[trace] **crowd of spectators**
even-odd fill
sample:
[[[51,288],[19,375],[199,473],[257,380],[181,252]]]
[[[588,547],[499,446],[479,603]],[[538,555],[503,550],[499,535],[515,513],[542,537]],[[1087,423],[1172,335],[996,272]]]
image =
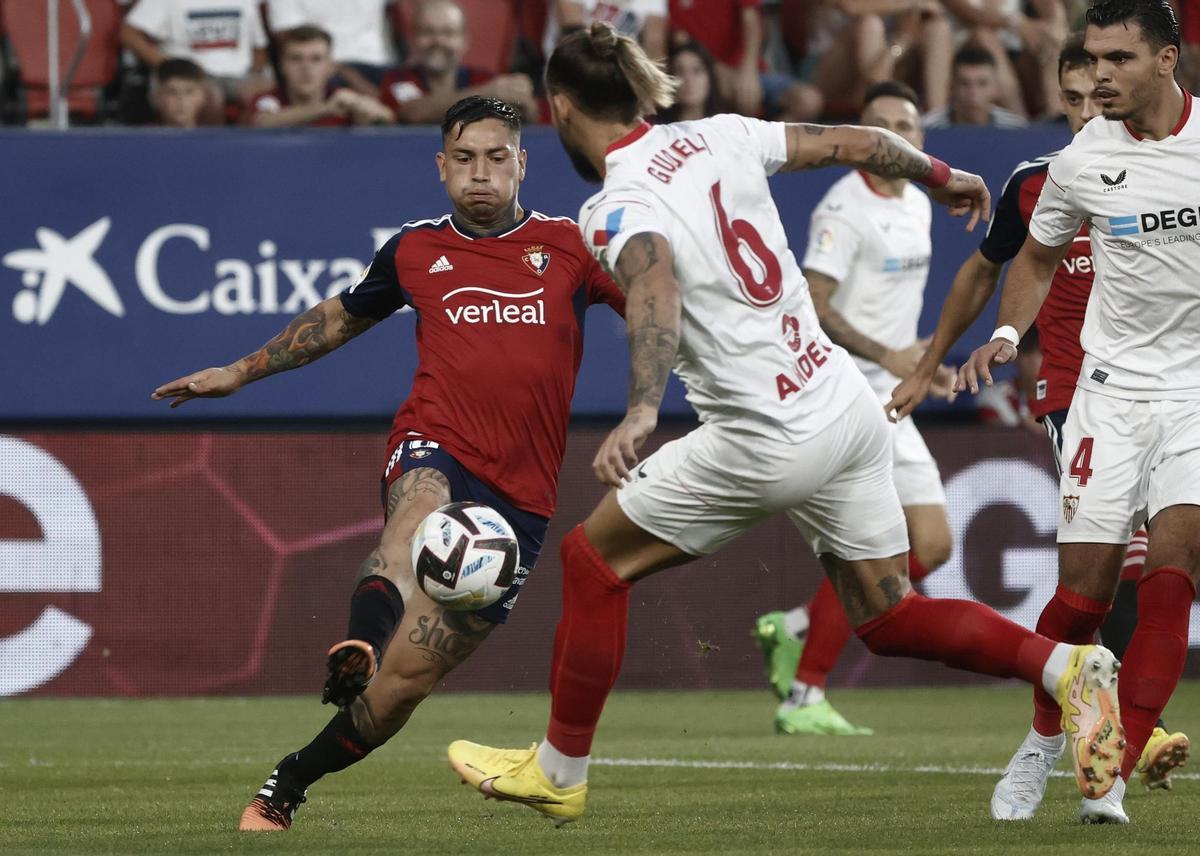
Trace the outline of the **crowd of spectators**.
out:
[[[696,118],[727,110],[790,121],[834,120],[856,115],[863,91],[884,79],[904,79],[922,95],[929,129],[968,124],[1009,128],[1056,116],[1057,54],[1064,35],[1080,25],[1088,0],[415,0],[85,0],[111,28],[97,32],[90,50],[120,52],[114,76],[74,119],[94,123],[153,124],[183,128],[230,124],[272,127],[439,123],[445,108],[467,93],[494,95],[519,106],[528,122],[546,122],[547,106],[541,92],[541,67],[560,35],[602,18],[640,41],[650,55],[665,62],[682,83],[678,103],[663,119]],[[45,8],[45,0],[0,0],[0,35],[5,35],[0,87],[5,122],[37,121],[39,116],[22,75],[17,5]],[[1190,89],[1200,83],[1200,0],[1175,0],[1187,37],[1180,75]]]

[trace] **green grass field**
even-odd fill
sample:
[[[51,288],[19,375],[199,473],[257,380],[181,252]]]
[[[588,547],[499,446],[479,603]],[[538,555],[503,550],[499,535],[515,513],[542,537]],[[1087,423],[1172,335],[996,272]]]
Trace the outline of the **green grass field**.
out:
[[[401,735],[362,764],[316,784],[289,833],[249,836],[233,831],[242,808],[282,754],[307,742],[331,712],[309,698],[135,701],[13,700],[0,703],[0,853],[84,853],[591,854],[897,852],[920,854],[1063,853],[1086,843],[1100,852],[1195,853],[1200,780],[1184,774],[1170,793],[1129,790],[1130,827],[1081,827],[1074,782],[1065,776],[1052,780],[1042,812],[1032,823],[1003,824],[990,820],[986,807],[996,775],[1027,728],[1028,693],[1016,688],[838,691],[832,699],[850,719],[876,728],[871,738],[795,738],[771,734],[772,701],[767,692],[618,693],[609,702],[595,751],[608,763],[592,767],[589,813],[581,823],[559,830],[525,807],[488,802],[460,784],[445,762],[444,745],[457,736],[509,746],[532,742],[543,730],[548,700],[542,695],[443,695],[430,698]],[[1172,726],[1200,735],[1200,683],[1181,685],[1167,714]]]

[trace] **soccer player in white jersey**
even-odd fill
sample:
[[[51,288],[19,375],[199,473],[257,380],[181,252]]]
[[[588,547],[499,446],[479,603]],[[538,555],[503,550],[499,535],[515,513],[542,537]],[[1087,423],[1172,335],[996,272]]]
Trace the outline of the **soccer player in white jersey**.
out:
[[[904,178],[887,179],[856,169],[833,184],[813,213],[802,267],[822,330],[850,353],[882,403],[889,401],[893,387],[913,372],[926,347],[916,336],[931,258],[931,208],[929,197]],[[825,681],[853,632],[828,577],[807,605],[759,616],[754,629],[755,640],[764,653],[768,678],[782,702],[774,717],[778,733],[851,735],[872,734],[870,729],[852,725],[825,699]],[[911,419],[892,425],[893,478],[904,513],[910,545],[907,559],[910,582],[916,582],[949,559],[953,541],[945,508],[945,495],[937,465]],[[861,124],[891,130],[919,149],[925,143],[916,93],[904,83],[886,80],[866,90]],[[942,365],[934,391],[952,399],[953,369]]]
[[[491,797],[524,803],[562,823],[580,818],[585,808],[589,754],[599,717],[621,667],[630,588],[639,578],[713,552],[774,512],[785,512],[815,547],[861,640],[875,653],[937,660],[956,667],[1040,684],[1061,698],[1081,789],[1099,796],[1111,786],[1122,737],[1114,690],[1116,661],[1105,648],[1054,643],[971,601],[930,600],[912,591],[906,574],[907,533],[891,475],[891,439],[879,400],[846,352],[822,333],[799,266],[790,251],[767,181],[768,174],[835,164],[855,166],[881,176],[924,181],[951,211],[978,220],[991,203],[981,178],[949,168],[885,129],[786,125],[728,115],[652,128],[641,117],[670,104],[675,84],[631,39],[600,22],[563,38],[548,63],[546,77],[555,127],[579,172],[605,186],[583,205],[580,227],[589,246],[625,292],[632,370],[627,415],[603,442],[592,466],[611,489],[586,521],[562,540],[563,609],[551,657],[551,718],[546,739],[534,750],[504,750],[457,740],[449,749],[450,762],[464,781]],[[703,425],[639,462],[637,451],[656,427],[658,407],[673,365]]]
[[[1000,304],[999,325],[990,342],[977,350],[960,370],[958,384],[976,393],[980,381],[991,383],[989,365],[1013,360],[1020,337],[1036,317],[1057,267],[1084,221],[1089,223],[1096,275],[1081,333],[1084,358],[1063,433],[1062,511],[1058,531],[1061,582],[1072,590],[1109,602],[1117,585],[1130,532],[1148,516],[1150,536],[1145,572],[1138,585],[1138,622],[1125,655],[1119,696],[1128,734],[1119,781],[1103,799],[1083,801],[1080,817],[1086,822],[1128,822],[1122,804],[1125,784],[1180,676],[1187,652],[1190,611],[1200,566],[1200,298],[1194,283],[1200,264],[1200,115],[1174,78],[1181,43],[1178,24],[1167,0],[1100,0],[1088,10],[1085,49],[1094,61],[1095,91],[1104,119],[1090,121],[1052,163],[1025,241],[1008,274]],[[1029,817],[1041,800],[1048,768],[1039,780],[1027,782]]]

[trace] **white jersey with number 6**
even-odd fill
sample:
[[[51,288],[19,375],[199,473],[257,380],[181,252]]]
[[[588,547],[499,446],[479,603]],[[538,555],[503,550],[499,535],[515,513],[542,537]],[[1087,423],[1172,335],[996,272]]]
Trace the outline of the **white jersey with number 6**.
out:
[[[800,442],[816,435],[836,420],[868,386],[845,350],[833,344],[819,326],[806,282],[790,249],[766,180],[787,160],[785,125],[725,114],[699,121],[656,126],[644,124],[608,148],[604,189],[585,203],[578,219],[585,240],[599,261],[611,271],[630,237],[647,232],[662,235],[671,246],[682,305],[681,336],[675,367],[702,422],[723,424],[789,442]]]

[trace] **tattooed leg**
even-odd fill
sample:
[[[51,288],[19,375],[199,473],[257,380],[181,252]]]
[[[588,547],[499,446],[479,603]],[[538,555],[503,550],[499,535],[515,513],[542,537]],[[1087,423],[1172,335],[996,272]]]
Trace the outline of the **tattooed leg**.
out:
[[[823,554],[820,559],[846,612],[851,627],[858,627],[892,608],[911,590],[907,571],[906,554],[880,559],[850,561],[839,559],[830,554]]]
[[[451,501],[450,486],[446,476],[435,468],[423,467],[406,472],[389,487],[386,511],[387,522],[379,545],[361,566],[359,580],[368,575],[383,576],[391,580],[405,599],[416,586],[411,561],[411,547],[417,528],[428,514]]]
[[[384,656],[380,672],[375,680],[350,708],[355,727],[372,746],[380,745],[403,727],[415,709],[446,675],[470,656],[496,625],[468,613],[458,613],[445,609],[418,590],[406,603],[405,615]]]

